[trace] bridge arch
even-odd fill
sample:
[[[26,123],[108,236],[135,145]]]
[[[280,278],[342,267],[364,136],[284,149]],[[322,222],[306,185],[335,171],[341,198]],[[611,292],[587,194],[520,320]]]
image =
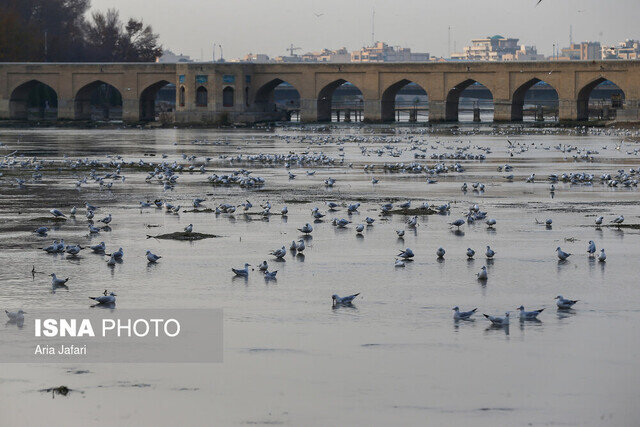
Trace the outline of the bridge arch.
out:
[[[536,104],[536,119],[544,119],[544,107],[547,106],[547,109],[552,109],[557,111],[558,105],[558,92],[556,88],[550,84],[536,77],[534,77],[521,85],[516,89],[512,95],[511,116],[511,121],[523,121],[524,117],[524,109],[525,101]],[[529,90],[536,85],[546,85],[555,91],[555,98],[548,100],[539,100],[533,99]]]
[[[489,92],[491,102],[493,102],[493,94],[489,87],[474,79],[469,78],[457,84],[448,91],[445,103],[445,121],[454,122],[459,121],[459,104],[461,96],[465,91],[473,85],[482,86]]]
[[[589,120],[589,113],[590,98],[593,90],[599,86],[606,82],[610,82],[617,90],[616,92],[620,95],[620,102],[623,102],[625,98],[625,93],[619,85],[604,77],[599,77],[594,79],[585,85],[579,90],[577,98],[577,120],[584,121]],[[616,108],[615,103],[612,97],[612,107]],[[621,103],[618,107],[622,107]]]
[[[97,118],[100,120],[118,120],[122,119],[122,95],[120,91],[112,85],[101,80],[96,80],[87,84],[78,90],[74,98],[74,106],[75,118],[79,120],[90,120]]]
[[[10,115],[10,119],[26,120],[33,118],[40,120],[48,119],[53,120],[57,119],[58,96],[55,90],[50,86],[38,80],[34,79],[18,85],[11,93],[9,103]]]
[[[280,78],[274,78],[261,86],[256,92],[254,99],[254,104],[257,111],[267,113],[275,113],[282,112],[284,117],[290,120],[292,112],[300,109],[300,93],[294,85]],[[286,94],[283,99],[276,98],[276,91],[278,88],[285,89],[290,93]]]
[[[156,113],[156,100],[159,90],[171,83],[166,80],[161,80],[151,84],[142,90],[139,101],[139,106],[140,110],[139,112],[141,121],[154,121]]]
[[[334,93],[340,87],[347,84],[355,90],[351,100],[343,100],[345,109],[362,109],[364,104],[364,98],[361,89],[352,83],[344,79],[337,79],[325,85],[319,92],[317,98],[317,122],[332,122],[332,113]],[[337,116],[339,122],[339,116]]]
[[[383,93],[381,99],[381,118],[383,122],[392,122],[396,120],[396,98],[401,91],[414,84],[420,91],[424,92],[423,97],[428,97],[426,90],[418,84],[408,79],[402,79],[390,85]],[[414,101],[416,109],[421,100],[416,97]],[[424,104],[429,101],[421,102]],[[416,121],[417,119],[417,110],[416,112]]]

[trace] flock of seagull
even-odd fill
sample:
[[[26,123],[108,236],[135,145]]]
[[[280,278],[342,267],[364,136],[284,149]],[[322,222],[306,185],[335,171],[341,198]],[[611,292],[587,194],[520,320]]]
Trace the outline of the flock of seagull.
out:
[[[491,147],[468,143],[462,140],[428,142],[410,135],[408,148],[402,149],[394,143],[407,140],[392,137],[332,136],[305,135],[300,137],[285,136],[284,141],[304,143],[309,146],[335,144],[340,154],[336,158],[320,152],[305,151],[301,153],[220,155],[219,160],[237,169],[223,174],[211,174],[205,178],[211,186],[239,187],[244,190],[260,188],[266,184],[266,180],[243,167],[251,165],[284,167],[289,180],[297,179],[297,175],[291,172],[290,167],[333,167],[339,165],[354,168],[354,163],[345,164],[344,143],[356,142],[363,157],[382,156],[400,157],[405,151],[413,153],[414,162],[403,162],[363,165],[365,174],[425,174],[427,184],[437,184],[441,176],[465,172],[465,162],[483,162],[492,151]],[[74,183],[78,189],[92,181],[110,191],[117,182],[124,183],[126,178],[122,172],[124,167],[146,171],[145,183],[160,184],[165,193],[172,192],[179,181],[180,173],[195,173],[206,174],[211,157],[202,158],[199,168],[196,164],[198,157],[184,154],[183,159],[189,162],[189,166],[165,160],[157,163],[142,160],[125,162],[121,156],[109,156],[109,161],[64,158],[62,165],[74,170],[90,167],[92,172]],[[325,211],[316,206],[311,211],[311,221],[296,229],[302,234],[300,238],[269,252],[276,262],[284,259],[289,252],[296,256],[304,255],[306,239],[315,231],[311,224],[324,222],[327,216],[345,208],[347,218],[333,217],[329,223],[337,228],[348,229],[353,214],[358,212],[361,203],[337,203],[330,200]],[[405,227],[412,230],[419,226],[419,215],[430,214],[451,215],[451,203],[435,205],[408,200],[402,203],[385,203],[380,206],[380,216],[398,212],[406,217]],[[571,153],[574,161],[592,162],[599,152],[565,144],[550,146],[539,143],[514,143],[508,140],[509,157],[516,157],[534,149],[561,151],[565,156]],[[42,170],[55,164],[52,160],[18,157],[15,152],[3,157],[0,168],[34,169],[31,179],[34,183],[42,180]],[[458,229],[466,224],[483,221],[490,230],[497,226],[497,221],[474,203],[459,219],[449,222],[450,227]],[[109,230],[113,220],[111,213],[96,220],[98,208],[85,201],[85,213],[89,236],[95,236]],[[637,187],[640,170],[631,168],[628,172],[621,169],[615,174],[602,174],[599,181],[609,187]],[[594,174],[580,173],[555,173],[548,176],[551,193],[555,193],[559,182],[582,185],[593,185],[597,180]],[[50,254],[64,254],[74,257],[86,248],[76,244],[71,245],[60,239],[41,249]],[[123,247],[109,253],[104,241],[88,247],[94,253],[108,257],[106,264],[111,267],[123,261]],[[247,200],[240,204],[222,203],[210,210],[217,215],[223,214],[232,215],[238,210],[248,215],[255,206]],[[183,207],[161,199],[153,201],[140,201],[140,208],[159,208],[170,214],[179,214]],[[115,307],[116,294],[105,289],[102,295],[89,297],[96,305]],[[415,254],[411,248],[403,248],[394,258],[394,266],[401,268],[414,259]],[[266,281],[277,280],[277,270],[271,270],[265,259],[256,266]],[[333,307],[352,305],[360,293],[341,297],[335,294],[331,296]],[[477,181],[461,185],[462,192],[472,191],[476,194],[483,194],[489,188],[483,183]],[[587,254],[603,263],[607,258],[604,247],[597,256],[595,241],[588,241]],[[79,212],[74,205],[68,215],[56,207],[49,211],[53,218],[61,220],[76,216]],[[377,219],[367,216],[362,223],[353,224],[356,235],[361,235],[366,228],[373,226]],[[513,166],[505,163],[497,168],[507,182],[514,182]],[[493,325],[509,325],[509,311],[503,316],[484,315]],[[526,311],[521,305],[518,309],[521,320],[535,320],[543,310]],[[570,309],[577,301],[557,295],[556,302],[559,310]],[[472,319],[477,309],[464,312],[454,306],[455,321]],[[52,289],[67,287],[68,278],[58,278],[55,273],[50,273]],[[251,263],[245,263],[242,267],[230,269],[235,276],[249,278]],[[427,149],[444,149],[446,152],[432,153],[430,158],[438,162],[430,166],[419,161],[427,158]],[[271,215],[272,205],[268,201],[259,205],[263,218]],[[11,322],[17,322],[24,317],[25,311],[6,312]],[[572,254],[557,247],[555,251],[560,262],[566,261]],[[162,257],[147,250],[145,256],[148,263],[158,263]],[[484,265],[476,275],[477,280],[484,282],[489,279],[487,269]],[[44,225],[33,230],[37,236],[46,237],[51,230]],[[497,252],[488,244],[484,253],[487,260],[493,260]],[[194,198],[191,203],[195,211],[201,208],[206,198]],[[326,188],[333,188],[338,181],[331,176],[322,181]],[[613,225],[620,226],[625,220],[622,214],[609,221]],[[446,252],[443,247],[438,247],[435,254],[438,259],[444,259]],[[534,173],[523,179],[527,183],[535,183],[538,178]],[[475,249],[467,248],[466,257],[472,260],[476,254]],[[23,187],[29,183],[28,179],[16,178],[17,185]],[[371,177],[371,184],[376,185],[382,181],[380,175]],[[386,143],[381,147],[366,145],[373,140]],[[598,228],[605,223],[604,215],[594,221]],[[186,234],[193,233],[193,223],[183,228]],[[551,229],[553,220],[547,219],[540,223]],[[279,214],[285,217],[290,211],[284,205]],[[397,229],[396,234],[400,239],[405,235],[405,229]],[[313,177],[317,171],[307,169],[306,176]],[[103,174],[97,173],[97,169],[114,169]],[[638,155],[638,150],[626,154]],[[204,141],[193,141],[198,145]]]

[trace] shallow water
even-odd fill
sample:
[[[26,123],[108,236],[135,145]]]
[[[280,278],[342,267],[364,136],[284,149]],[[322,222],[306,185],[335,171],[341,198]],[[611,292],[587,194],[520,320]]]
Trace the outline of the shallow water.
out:
[[[0,130],[1,156],[12,152],[55,161],[57,166],[44,169],[42,182],[16,186],[14,177],[29,178],[34,170],[0,169],[0,308],[30,310],[59,307],[88,308],[88,297],[106,288],[118,291],[117,308],[224,308],[224,363],[203,365],[169,364],[154,365],[104,364],[0,365],[0,424],[40,425],[55,420],[55,424],[200,425],[282,424],[287,425],[439,425],[468,422],[484,425],[634,425],[640,415],[636,402],[640,396],[640,292],[639,229],[592,226],[596,217],[603,214],[606,222],[623,213],[628,224],[640,224],[640,198],[637,188],[605,187],[597,176],[640,167],[637,140],[611,132],[539,131],[509,132],[505,129],[436,133],[420,128],[353,127],[298,127],[269,130]],[[73,170],[59,162],[66,157],[108,160],[107,155],[120,155],[127,161],[176,161],[188,165],[182,154],[195,155],[197,168],[208,155],[207,173],[182,173],[174,190],[164,192],[161,184],[145,182],[146,170],[123,167],[126,180],[106,190],[91,182],[76,190],[74,181],[89,174],[89,168]],[[139,201],[161,198],[187,208],[192,198],[206,195],[206,207],[251,200],[257,213],[259,204],[270,200],[274,213],[287,204],[288,217],[181,212],[175,216],[158,209],[139,209]],[[455,164],[455,160],[432,160],[428,156],[468,146],[468,153],[486,154],[486,160],[459,160],[466,172],[441,174],[437,184],[426,184],[425,174],[384,173],[382,163]],[[97,218],[113,213],[112,230],[89,239],[83,210],[43,239],[32,232],[53,206],[66,212],[88,201],[100,207]],[[267,253],[300,237],[297,228],[312,220],[310,210],[329,201],[362,203],[358,213],[348,216],[344,207],[315,224],[303,258],[288,256],[279,264]],[[321,152],[336,159],[335,165],[290,166],[297,178],[290,180],[284,167],[219,159],[223,156]],[[410,200],[437,205],[451,201],[450,215],[420,215],[418,228],[398,239],[394,230],[404,228],[405,215],[379,216],[382,202]],[[109,250],[124,247],[125,261],[110,270],[102,257],[84,251],[77,260],[47,254],[37,249],[59,238],[84,245],[105,241]],[[267,180],[263,188],[211,187],[205,176],[245,168]],[[448,225],[475,203],[499,223],[490,231],[482,221],[462,226],[458,234]],[[230,268],[266,260],[278,272],[277,281],[267,282],[254,270],[248,280],[233,278]],[[191,222],[195,230],[223,237],[193,242],[150,239],[146,236],[178,231]],[[549,173],[591,172],[596,175],[593,185],[558,183],[552,198],[547,177]],[[509,309],[514,317],[510,328],[491,328],[480,313],[501,314]],[[538,322],[519,323],[514,314],[520,303],[528,309],[545,308]],[[35,270],[70,278],[68,291],[51,292],[48,276],[30,273]],[[361,292],[354,307],[331,308],[331,295]],[[479,307],[475,322],[453,322],[451,308],[457,304],[464,310]],[[599,263],[585,255],[589,239],[607,250],[607,263]],[[571,312],[557,312],[553,298],[559,294],[580,301]],[[596,151],[591,162],[555,148],[558,144]],[[403,269],[393,267],[399,249],[409,247],[417,256]],[[74,390],[65,398],[37,391],[61,384]],[[0,325],[0,345],[9,345],[15,325]],[[377,219],[359,238],[353,229],[368,216]],[[486,184],[483,193],[459,190],[462,182]],[[165,258],[150,267],[143,256],[147,248]],[[497,165],[513,164],[514,182],[507,182]],[[328,220],[335,217],[354,221],[345,229],[334,228]],[[530,149],[510,157],[507,140]],[[557,261],[556,246],[574,254],[565,262]],[[474,276],[486,264],[489,280],[481,285]],[[414,159],[413,145],[426,149],[427,159]],[[498,253],[492,262],[484,260],[486,244]],[[445,261],[437,261],[435,251],[440,246],[446,249]],[[475,261],[466,260],[466,247],[476,249]],[[338,180],[332,189],[322,185],[328,176]],[[552,218],[551,230],[535,223]],[[373,172],[362,171],[364,164],[377,164]],[[536,183],[523,182],[534,171]],[[387,145],[399,154],[393,158]]]

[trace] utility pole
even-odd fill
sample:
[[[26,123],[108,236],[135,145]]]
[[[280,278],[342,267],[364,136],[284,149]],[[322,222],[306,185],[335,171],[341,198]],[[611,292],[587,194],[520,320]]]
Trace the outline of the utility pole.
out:
[[[570,25],[569,33],[569,37],[570,47],[573,43],[572,30],[572,25]]]
[[[371,46],[373,47],[375,43],[375,9],[372,9],[372,21],[371,26],[372,24],[371,42]]]
[[[44,33],[44,59],[46,63],[48,59],[48,32],[45,28]]]
[[[448,56],[450,59],[451,55],[451,26],[448,26]]]
[[[215,62],[215,58],[216,56],[215,51],[215,47],[216,45],[214,41],[213,46],[213,51],[212,58],[212,62]]]

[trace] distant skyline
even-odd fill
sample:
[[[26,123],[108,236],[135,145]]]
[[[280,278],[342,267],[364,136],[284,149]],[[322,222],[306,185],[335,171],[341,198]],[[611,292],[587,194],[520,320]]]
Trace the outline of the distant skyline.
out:
[[[459,51],[474,38],[498,34],[521,39],[519,44],[536,45],[539,53],[551,56],[554,42],[561,48],[569,44],[569,25],[573,26],[573,42],[590,40],[610,44],[629,38],[640,38],[637,18],[640,14],[640,0],[544,0],[536,7],[537,0],[451,0],[443,1],[421,0],[362,0],[358,1],[332,0],[301,0],[296,2],[280,0],[181,0],[92,0],[92,10],[119,9],[122,18],[137,17],[152,25],[165,49],[191,56],[194,60],[212,60],[212,43],[223,44],[225,59],[242,57],[248,53],[265,53],[272,57],[287,54],[286,49],[291,43],[300,48],[299,53],[344,47],[354,51],[372,42],[372,13],[375,9],[375,40],[410,48],[416,52],[429,52],[433,56],[449,56],[449,29],[451,25],[451,51]]]

